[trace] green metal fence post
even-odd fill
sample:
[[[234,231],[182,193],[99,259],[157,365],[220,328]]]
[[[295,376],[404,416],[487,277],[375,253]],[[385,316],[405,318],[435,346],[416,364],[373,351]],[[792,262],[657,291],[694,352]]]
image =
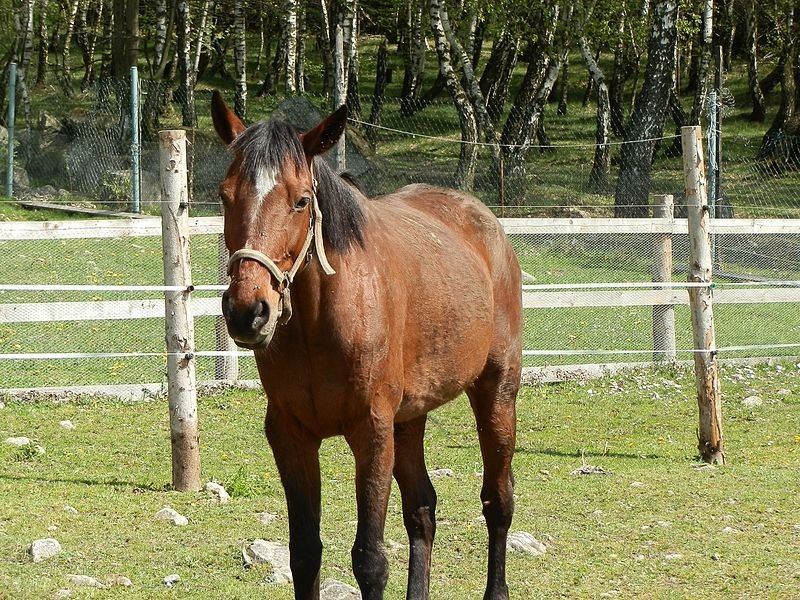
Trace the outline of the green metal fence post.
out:
[[[137,66],[130,67],[131,99],[130,105],[131,107],[131,212],[136,213],[141,213],[140,182],[140,154],[139,131],[139,80]]]
[[[9,66],[8,85],[8,104],[7,127],[8,134],[7,153],[7,169],[6,176],[5,195],[9,198],[13,196],[14,160],[14,134],[15,112],[16,80],[16,63],[12,62]]]

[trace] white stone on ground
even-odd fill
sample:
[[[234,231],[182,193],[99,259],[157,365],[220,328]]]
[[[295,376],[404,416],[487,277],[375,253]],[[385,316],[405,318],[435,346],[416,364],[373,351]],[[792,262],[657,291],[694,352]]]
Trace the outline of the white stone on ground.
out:
[[[67,513],[75,515],[79,514],[77,509],[69,505],[65,505],[63,509]]]
[[[5,443],[19,447],[30,445],[32,443],[30,439],[26,437],[21,436],[19,437],[10,437],[4,440]]]
[[[406,549],[406,546],[403,544],[394,540],[386,538],[384,544],[387,549],[392,552],[397,552]]]
[[[360,592],[352,586],[338,581],[334,579],[327,579],[320,585],[320,600],[353,600],[362,598]]]
[[[547,551],[546,545],[539,541],[530,533],[522,531],[518,531],[509,534],[507,541],[507,547],[513,551],[526,553],[532,556],[538,556],[543,554]]]
[[[61,589],[55,592],[53,596],[54,599],[58,600],[70,597],[72,594],[72,590],[68,589],[64,588],[66,589]]]
[[[670,553],[664,555],[664,558],[668,560],[674,560],[682,558],[682,554],[678,553]]]
[[[273,570],[272,579],[274,583],[284,584],[293,582],[289,561],[290,557],[289,549],[281,544],[260,539],[256,539],[251,544],[245,544],[242,554],[245,567],[253,563],[262,564],[269,564]]]
[[[32,542],[27,551],[34,563],[38,563],[55,556],[60,553],[62,549],[60,543],[55,538],[43,538]]]
[[[165,506],[155,514],[155,519],[170,521],[177,526],[183,526],[188,524],[188,519],[184,516],[180,514],[169,506]]]
[[[256,514],[256,519],[263,524],[267,525],[272,523],[278,518],[278,514],[268,512],[260,512]]]
[[[230,501],[230,496],[223,486],[216,482],[210,481],[205,484],[205,491],[209,492],[216,496],[221,504],[224,504]]]
[[[181,580],[179,574],[172,574],[167,576],[163,580],[164,585],[168,587],[172,587]]]
[[[745,398],[741,401],[742,405],[748,408],[754,408],[763,404],[763,399],[759,396],[749,396]]]
[[[64,429],[70,430],[74,430],[76,428],[74,424],[69,420],[63,420],[59,422],[60,427]]]
[[[90,576],[73,574],[71,575],[67,575],[68,582],[75,586],[88,587],[101,589],[105,589],[107,586],[95,578]]]
[[[107,578],[107,584],[109,587],[114,586],[128,587],[132,587],[132,581],[128,577],[121,575],[113,575]]]
[[[436,479],[446,477],[453,477],[454,473],[451,469],[445,468],[438,469],[432,470],[428,472],[429,478]]]

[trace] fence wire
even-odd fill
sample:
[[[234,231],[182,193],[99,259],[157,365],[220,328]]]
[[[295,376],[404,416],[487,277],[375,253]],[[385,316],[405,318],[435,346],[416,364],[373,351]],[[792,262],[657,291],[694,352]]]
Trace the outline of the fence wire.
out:
[[[102,80],[81,98],[81,106],[37,115],[30,129],[17,117],[17,198],[124,211],[131,206],[130,90],[127,81]],[[532,147],[517,178],[502,181],[491,148],[479,141],[472,192],[505,217],[612,217],[622,139],[612,139],[610,176],[601,187],[590,181],[594,152],[595,107],[570,104],[567,116],[546,107],[544,133]],[[160,319],[117,319],[85,321],[0,322],[0,356],[105,353],[105,358],[16,360],[0,358],[5,375],[1,388],[162,382],[166,372],[163,323]],[[458,116],[446,98],[413,108],[391,98],[383,99],[379,125],[368,117],[373,98],[361,97],[362,117],[354,117],[348,126],[347,168],[373,196],[416,182],[453,186],[462,146]],[[631,291],[614,287],[589,290],[600,305],[525,309],[524,358],[526,366],[644,361],[653,357],[652,306],[607,306]],[[113,239],[0,241],[0,283],[42,285],[160,286],[163,281],[160,239],[151,237]],[[572,234],[511,234],[528,286],[577,286],[589,284],[651,284],[655,234]],[[796,159],[798,140],[778,135],[765,144],[760,133],[742,128],[727,130],[723,110],[721,155],[714,157],[721,170],[721,192],[736,218],[800,217],[800,171]],[[800,312],[789,301],[755,304],[718,304],[714,310],[721,358],[800,355]],[[721,287],[749,281],[775,287],[800,280],[800,234],[725,235],[715,235],[715,284]],[[231,160],[212,128],[209,115],[210,93],[197,90],[198,126],[189,128],[191,211],[194,216],[219,215],[217,189]],[[140,95],[141,167],[142,211],[158,215],[160,208],[157,130],[181,126],[180,97],[163,83],[143,80]],[[164,302],[157,292],[145,291],[0,289],[0,305],[16,307],[20,315],[30,303],[134,300]],[[650,176],[650,194],[674,194],[677,217],[683,217],[683,168],[676,134],[668,125],[657,140]],[[324,97],[250,100],[250,121],[278,115],[303,129],[313,125],[330,109]],[[219,357],[206,355],[219,350],[225,327],[217,316],[201,316],[195,320],[198,377],[202,380],[219,377]],[[217,235],[201,235],[192,237],[193,280],[197,286],[221,283]],[[693,352],[688,306],[675,306],[678,359],[690,358]],[[674,235],[673,239],[674,283],[686,282],[688,236]],[[240,379],[257,378],[253,359],[245,355],[240,361]],[[219,291],[197,289],[195,298],[214,299]]]

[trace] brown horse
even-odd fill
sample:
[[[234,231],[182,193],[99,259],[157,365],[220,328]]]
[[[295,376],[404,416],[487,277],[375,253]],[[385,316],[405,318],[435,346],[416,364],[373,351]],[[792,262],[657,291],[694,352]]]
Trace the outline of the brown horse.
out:
[[[427,413],[466,391],[475,415],[484,468],[481,496],[489,540],[486,599],[508,598],[505,573],[506,543],[514,506],[511,462],[515,444],[515,402],[521,375],[521,273],[517,259],[497,219],[481,202],[462,192],[423,185],[410,185],[390,195],[368,199],[331,170],[319,156],[334,145],[343,132],[347,118],[344,106],[304,133],[276,120],[245,127],[216,92],[212,101],[214,127],[233,155],[232,165],[220,187],[231,282],[221,301],[229,333],[239,346],[253,349],[268,401],[264,428],[284,486],[288,509],[291,566],[296,599],[318,599],[322,548],[319,449],[322,439],[343,434],[354,455],[358,522],[351,564],[364,600],[382,599],[389,571],[382,544],[392,474],[398,483],[410,548],[407,598],[428,598],[430,561],[435,528],[436,495],[424,465],[423,442]]]

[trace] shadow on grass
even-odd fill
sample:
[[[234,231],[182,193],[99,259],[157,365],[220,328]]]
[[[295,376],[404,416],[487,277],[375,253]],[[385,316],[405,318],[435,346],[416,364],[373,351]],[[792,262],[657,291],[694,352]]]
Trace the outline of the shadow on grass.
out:
[[[581,451],[567,452],[551,448],[533,448],[522,446],[518,446],[515,450],[515,454],[534,454],[567,458],[607,458],[643,460],[656,460],[665,459],[665,456],[654,454],[639,454],[601,451],[593,452],[585,450]],[[476,449],[476,446],[465,445],[461,444],[450,444],[445,447],[452,449],[471,450]]]
[[[124,480],[116,478],[104,479],[75,478],[61,477],[54,477],[23,475],[12,475],[0,473],[0,480],[16,481],[19,482],[25,481],[49,483],[82,484],[92,486],[106,486],[118,489],[128,489],[134,493],[147,491],[154,492],[159,492],[170,491],[170,486],[166,484],[162,486],[156,486],[149,484]]]

